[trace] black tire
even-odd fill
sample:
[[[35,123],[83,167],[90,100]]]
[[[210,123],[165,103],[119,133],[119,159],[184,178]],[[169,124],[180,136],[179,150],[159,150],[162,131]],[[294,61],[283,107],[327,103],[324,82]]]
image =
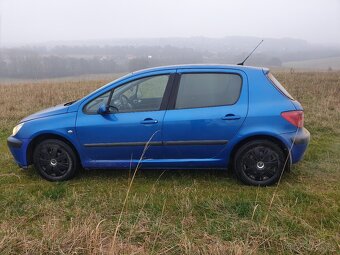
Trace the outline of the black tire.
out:
[[[61,140],[53,139],[49,139],[43,141],[36,146],[33,153],[33,159],[34,165],[36,169],[43,178],[50,181],[63,181],[71,179],[77,171],[78,165],[78,160],[76,155],[72,148],[67,144]]]
[[[244,183],[248,185],[261,186],[267,186],[275,184],[280,178],[282,172],[284,168],[286,158],[285,154],[281,148],[276,144],[270,141],[266,140],[255,140],[247,143],[241,146],[238,150],[235,155],[233,164],[235,173],[238,179]]]

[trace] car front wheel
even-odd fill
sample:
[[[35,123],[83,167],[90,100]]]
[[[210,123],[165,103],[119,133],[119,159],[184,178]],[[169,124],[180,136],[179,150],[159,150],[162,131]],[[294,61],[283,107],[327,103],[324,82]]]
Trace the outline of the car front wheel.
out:
[[[42,177],[50,181],[62,181],[70,179],[75,175],[78,165],[77,159],[76,155],[71,147],[67,144],[62,141],[55,139],[49,139],[43,141],[37,145],[34,151],[33,156],[34,165],[37,170]]]
[[[234,159],[234,170],[238,179],[244,183],[249,185],[262,186],[268,186],[273,184],[277,182],[280,178],[283,170],[285,166],[286,157],[282,149],[276,144],[270,141],[266,140],[254,140],[256,141],[251,141],[241,146],[236,153]]]

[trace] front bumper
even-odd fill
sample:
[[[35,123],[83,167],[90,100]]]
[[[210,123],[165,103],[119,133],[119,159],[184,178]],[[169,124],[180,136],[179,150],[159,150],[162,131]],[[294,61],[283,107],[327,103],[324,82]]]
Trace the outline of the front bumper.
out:
[[[30,139],[19,139],[15,137],[11,136],[7,138],[7,144],[9,148],[9,149],[13,156],[16,163],[22,168],[27,168],[28,166],[27,158],[27,154],[26,154]]]
[[[11,136],[7,138],[7,144],[9,148],[21,148],[21,147],[23,143],[22,141],[18,139]]]
[[[289,146],[291,156],[291,160],[293,164],[299,162],[303,157],[310,141],[310,132],[305,128],[301,128],[296,132],[291,133],[287,134],[284,134],[285,139],[289,141],[290,147]]]

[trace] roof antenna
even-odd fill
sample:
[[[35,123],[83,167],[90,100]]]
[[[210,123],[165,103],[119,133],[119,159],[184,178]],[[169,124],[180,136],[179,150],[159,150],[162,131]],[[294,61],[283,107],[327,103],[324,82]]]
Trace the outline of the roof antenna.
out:
[[[260,42],[253,50],[244,60],[243,62],[236,64],[239,65],[243,66],[245,62],[252,54],[262,43],[264,41],[263,38]]]

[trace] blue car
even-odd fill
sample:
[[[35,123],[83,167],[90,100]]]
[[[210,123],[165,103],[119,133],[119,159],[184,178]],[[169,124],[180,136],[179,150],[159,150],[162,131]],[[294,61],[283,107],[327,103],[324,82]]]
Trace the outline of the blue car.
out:
[[[14,128],[13,133],[7,140],[10,150],[19,166],[25,168],[32,164],[42,177],[51,181],[62,181],[72,178],[80,167],[87,169],[134,169],[139,163],[142,168],[165,169],[232,169],[239,180],[246,184],[265,186],[273,184],[279,180],[283,171],[302,159],[309,142],[310,134],[303,126],[304,114],[301,106],[283,87],[266,68],[226,65],[183,65],[154,68],[131,73],[108,84],[79,100],[56,106],[36,113],[25,118]]]

